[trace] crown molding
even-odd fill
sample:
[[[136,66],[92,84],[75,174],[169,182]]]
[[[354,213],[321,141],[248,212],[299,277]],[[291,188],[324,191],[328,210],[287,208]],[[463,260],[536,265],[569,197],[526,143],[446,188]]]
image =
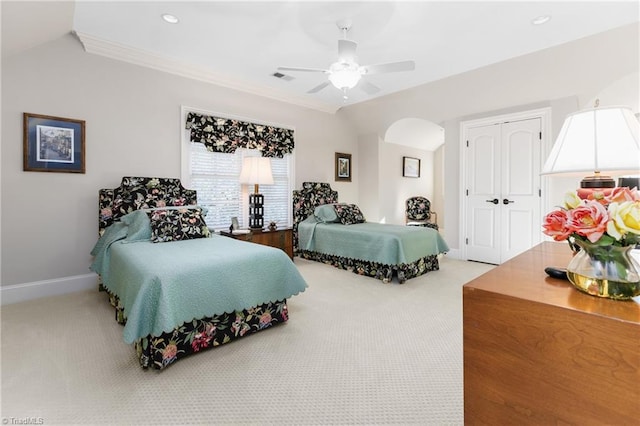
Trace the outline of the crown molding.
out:
[[[158,55],[95,37],[85,33],[74,31],[73,33],[80,41],[86,52],[173,74],[192,79],[252,94],[319,111],[333,114],[340,108],[329,104],[293,96],[287,96],[275,90],[262,86],[249,83],[218,74],[203,67],[194,66]]]

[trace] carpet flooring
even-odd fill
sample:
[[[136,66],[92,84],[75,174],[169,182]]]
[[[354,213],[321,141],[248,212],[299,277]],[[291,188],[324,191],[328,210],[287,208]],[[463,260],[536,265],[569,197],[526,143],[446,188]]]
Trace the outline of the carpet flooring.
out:
[[[440,269],[401,284],[386,284],[326,265],[297,258],[295,262],[310,288],[289,300],[290,321],[239,340],[184,359],[160,372],[140,369],[133,347],[122,342],[122,327],[116,323],[105,293],[86,291],[3,306],[1,313],[1,410],[3,424],[85,424],[122,424],[307,425],[386,424],[463,425],[462,285],[492,268],[493,266],[443,257]]]

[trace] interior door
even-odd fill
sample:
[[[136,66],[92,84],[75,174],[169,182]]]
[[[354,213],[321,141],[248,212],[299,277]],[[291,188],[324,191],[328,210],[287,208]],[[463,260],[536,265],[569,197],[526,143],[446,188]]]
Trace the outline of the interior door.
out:
[[[500,210],[501,175],[500,170],[501,161],[500,130],[500,125],[489,125],[469,129],[467,144],[467,196],[466,225],[467,231],[466,246],[467,259],[496,264],[500,263],[500,243],[501,239]]]
[[[480,126],[468,129],[467,136],[467,169],[466,249],[467,259],[489,263],[499,264],[530,248],[540,241],[540,190],[541,118]]]
[[[502,168],[500,205],[501,211],[501,227],[503,231],[501,237],[500,264],[539,243],[542,223],[540,212],[540,194],[541,130],[541,120],[537,118],[521,121],[501,124]]]

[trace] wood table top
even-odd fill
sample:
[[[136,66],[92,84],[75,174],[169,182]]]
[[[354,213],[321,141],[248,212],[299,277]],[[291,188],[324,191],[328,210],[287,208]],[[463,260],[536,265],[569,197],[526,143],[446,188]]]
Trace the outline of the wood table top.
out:
[[[542,303],[591,314],[604,316],[621,320],[640,324],[640,304],[632,300],[625,301],[615,300],[588,295],[576,289],[569,281],[550,277],[543,271],[547,266],[566,267],[573,255],[567,243],[544,242],[515,257],[468,283],[464,287],[464,292],[480,290],[496,293],[534,302]]]

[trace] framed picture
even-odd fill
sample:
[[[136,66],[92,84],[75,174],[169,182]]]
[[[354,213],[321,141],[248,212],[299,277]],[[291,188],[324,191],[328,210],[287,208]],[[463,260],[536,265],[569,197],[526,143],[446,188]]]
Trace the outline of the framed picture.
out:
[[[240,228],[238,218],[236,217],[232,217],[232,230],[238,230]]]
[[[408,157],[403,157],[403,176],[407,177],[420,178],[420,159],[416,158]]]
[[[351,182],[351,154],[339,153],[335,152],[335,181],[342,181]]]
[[[23,171],[30,171],[76,173],[85,173],[85,121],[35,114],[23,113],[23,127],[24,131],[23,142]]]

